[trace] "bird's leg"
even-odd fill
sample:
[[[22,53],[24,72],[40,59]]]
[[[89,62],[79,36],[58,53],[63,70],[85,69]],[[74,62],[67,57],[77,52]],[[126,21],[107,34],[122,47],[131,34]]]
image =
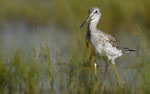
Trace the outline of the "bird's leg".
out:
[[[90,62],[91,67],[96,59],[95,55],[91,53],[89,60]]]
[[[98,64],[94,63],[94,71],[96,77],[96,71],[97,65]]]
[[[118,81],[118,85],[120,83],[119,79],[119,75],[116,69],[115,64],[113,64],[113,65],[116,75]]]
[[[94,63],[94,72],[96,76],[96,70],[97,64],[95,63],[94,62],[96,59],[96,57],[94,53],[91,45],[89,41],[87,40],[86,39],[86,44],[89,52],[90,54],[89,60],[90,64],[90,67],[92,67],[93,63]]]
[[[117,92],[119,92],[119,86],[120,84],[119,75],[117,71],[114,63],[112,63],[113,66],[116,74],[117,80]]]
[[[94,71],[94,72],[96,76],[96,72],[97,64],[93,62],[95,62],[96,58],[96,56],[91,53],[90,60],[90,62],[91,68],[94,63]]]
[[[90,54],[89,60],[90,64],[90,66],[92,66],[94,61],[95,61],[96,58],[93,51],[92,46],[88,39],[86,39],[86,45]]]

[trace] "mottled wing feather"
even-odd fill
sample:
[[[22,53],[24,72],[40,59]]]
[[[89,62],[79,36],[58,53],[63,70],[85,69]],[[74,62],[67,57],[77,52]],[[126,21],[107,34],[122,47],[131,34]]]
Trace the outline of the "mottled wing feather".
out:
[[[112,44],[112,46],[117,48],[118,49],[122,50],[123,53],[124,51],[123,47],[120,46],[118,41],[111,35],[107,34],[108,40],[107,41]]]
[[[127,52],[125,48],[120,46],[118,41],[112,36],[108,34],[108,40],[112,45],[112,46],[117,48],[118,49],[122,51],[122,53],[126,53]]]
[[[116,45],[118,45],[119,44],[117,40],[113,37],[112,36],[108,36],[108,40],[111,44]]]

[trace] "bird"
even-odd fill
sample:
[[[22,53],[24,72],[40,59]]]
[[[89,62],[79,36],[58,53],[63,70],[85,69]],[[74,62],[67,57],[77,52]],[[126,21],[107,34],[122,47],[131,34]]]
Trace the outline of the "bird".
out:
[[[89,22],[87,32],[85,39],[86,44],[89,51],[91,55],[90,56],[90,60],[92,64],[95,60],[97,56],[103,56],[107,57],[108,61],[113,65],[114,71],[115,71],[118,82],[119,85],[119,76],[115,66],[115,59],[123,55],[124,54],[131,52],[135,52],[135,50],[131,50],[127,48],[120,46],[119,42],[111,35],[105,32],[104,32],[97,28],[97,26],[101,17],[101,13],[99,8],[97,7],[94,7],[90,8],[88,12],[89,14],[88,18],[82,23],[84,24],[81,24],[80,28],[82,28],[85,24],[85,23]],[[94,68],[96,71],[96,64],[94,64],[95,68]]]

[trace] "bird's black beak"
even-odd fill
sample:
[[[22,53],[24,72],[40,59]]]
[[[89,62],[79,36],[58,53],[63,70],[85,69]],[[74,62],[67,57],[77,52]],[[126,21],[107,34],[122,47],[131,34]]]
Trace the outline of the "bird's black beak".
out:
[[[89,16],[82,24],[80,27],[81,29],[84,25],[84,24],[90,20],[91,16]]]

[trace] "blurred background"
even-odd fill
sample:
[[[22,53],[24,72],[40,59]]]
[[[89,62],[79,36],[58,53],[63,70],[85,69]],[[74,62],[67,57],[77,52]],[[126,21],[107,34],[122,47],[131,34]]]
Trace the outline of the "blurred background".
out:
[[[96,62],[98,65],[97,75],[95,77],[94,73],[93,68],[87,68],[89,65],[89,55],[88,50],[85,44],[85,37],[87,30],[87,23],[81,30],[79,27],[88,16],[88,9],[94,6],[99,7],[102,14],[98,27],[103,31],[112,35],[118,40],[123,47],[125,47],[136,50],[136,52],[127,54],[123,56],[116,60],[116,66],[120,76],[120,87],[119,94],[150,94],[150,49],[149,51],[150,44],[150,0],[1,0],[0,5],[0,93],[3,94],[63,94],[116,94],[117,90],[117,80],[113,68],[111,64],[109,66],[109,74],[106,76],[104,72],[106,67],[107,60],[103,59],[98,59]]]

